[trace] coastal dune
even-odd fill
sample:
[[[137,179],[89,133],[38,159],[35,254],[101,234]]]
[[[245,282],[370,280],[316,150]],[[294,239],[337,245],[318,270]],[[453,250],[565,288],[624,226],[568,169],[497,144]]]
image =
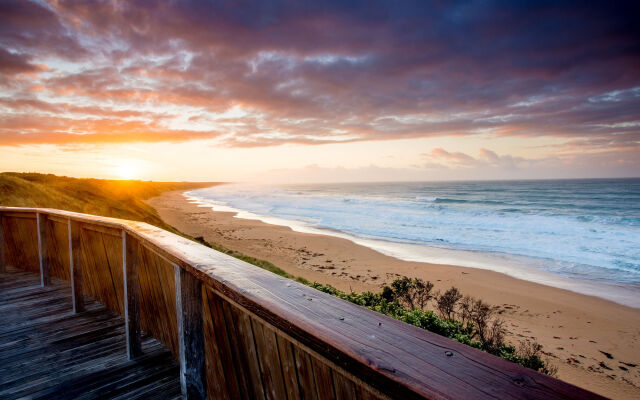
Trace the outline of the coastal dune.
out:
[[[201,207],[188,201],[180,190],[166,193],[147,201],[157,211],[164,222],[191,236],[202,236],[207,240],[256,258],[268,260],[292,275],[332,285],[344,291],[379,291],[382,286],[401,276],[416,277],[432,281],[437,289],[444,290],[456,285],[464,294],[473,296],[499,307],[501,316],[507,323],[510,341],[515,344],[524,339],[541,343],[550,362],[558,367],[558,378],[612,398],[631,399],[640,397],[640,310],[602,299],[514,278],[494,271],[456,266],[404,261],[388,256],[345,239],[333,236],[296,232],[287,227],[268,224],[261,221],[235,218],[235,213],[212,211],[210,207]]]

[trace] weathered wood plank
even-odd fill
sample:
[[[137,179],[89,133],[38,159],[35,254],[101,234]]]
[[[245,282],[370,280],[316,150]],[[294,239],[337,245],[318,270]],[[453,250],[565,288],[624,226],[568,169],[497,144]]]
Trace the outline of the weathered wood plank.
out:
[[[297,400],[301,398],[300,393],[296,366],[293,351],[293,344],[281,335],[276,333],[277,342],[280,359],[287,397],[290,400]]]
[[[106,260],[104,267],[107,267],[112,280],[112,284],[118,308],[119,309],[118,314],[122,316],[124,315],[124,279],[122,262],[123,263],[122,237],[121,232],[118,236],[106,234],[99,234],[102,240],[103,249]]]
[[[139,254],[140,267],[139,272],[141,316],[141,326],[143,330],[149,333],[168,346],[176,358],[179,357],[176,304],[175,297],[174,266],[156,255],[139,243]]]
[[[208,298],[209,304],[210,315],[215,341],[216,350],[221,361],[220,365],[222,369],[223,379],[222,383],[227,396],[232,399],[245,397],[239,381],[238,374],[244,372],[237,370],[234,358],[230,337],[225,319],[224,312],[222,305],[222,299],[214,293],[210,292],[206,294]]]
[[[37,212],[34,208],[33,211],[17,212],[8,211],[4,211],[5,216],[11,218],[34,219],[33,220],[37,218],[36,214]]]
[[[85,229],[82,223],[81,234],[81,246],[83,257],[82,269],[83,275],[83,283],[85,283],[87,294],[104,304],[111,310],[119,314],[122,312],[118,304],[114,284],[110,271],[103,244],[101,234]]]
[[[260,364],[260,368],[264,384],[265,397],[268,399],[282,399],[286,398],[286,393],[278,349],[274,330],[257,319],[252,318],[251,321],[255,338],[256,347]]]
[[[100,294],[99,290],[100,286],[95,283],[97,279],[94,279],[93,275],[98,273],[95,260],[95,253],[88,247],[92,245],[93,240],[83,228],[83,224],[77,221],[79,223],[80,231],[80,239],[81,243],[78,248],[80,249],[81,263],[82,267],[80,271],[82,275],[83,289],[84,293],[95,299],[103,304],[113,311],[113,310]]]
[[[333,380],[332,372],[333,372],[331,368],[321,361],[314,357],[311,357],[313,372],[315,379],[317,394],[319,400],[328,399],[335,399],[336,397]]]
[[[47,218],[51,221],[60,223],[65,225],[68,223],[69,219],[68,217],[65,217],[54,214],[50,214]]]
[[[48,235],[47,240],[48,253],[50,266],[49,268],[51,277],[62,279],[66,281],[70,281],[70,258],[69,249],[68,226],[68,220],[61,222],[57,219],[52,218],[49,214],[47,217],[47,231]]]
[[[142,355],[141,345],[139,286],[138,272],[139,270],[139,247],[138,242],[124,231],[122,231],[122,247],[124,287],[124,317],[126,326],[125,331],[126,335],[127,355],[130,360]]]
[[[241,367],[240,373],[244,374],[248,388],[247,396],[257,400],[265,398],[265,392],[263,380],[260,372],[260,368],[256,346],[252,328],[250,316],[242,310],[232,305],[227,302],[235,327],[235,331],[238,341],[239,359]]]
[[[385,399],[385,398],[373,393],[366,388],[362,386],[356,386],[356,396],[358,400],[380,400]]]
[[[100,225],[86,224],[85,224],[83,228],[89,230],[107,235],[117,238],[120,238],[121,236],[122,229],[113,228]]]
[[[71,290],[68,284],[54,278],[50,286],[39,288],[40,278],[38,274],[26,274],[9,267],[8,271],[0,276],[0,299],[5,299],[9,293],[12,300],[0,307],[10,307],[0,310],[3,322],[0,326],[0,399],[34,398],[74,398],[78,399],[97,398],[180,398],[179,367],[165,346],[148,336],[143,341],[144,356],[134,361],[128,361],[123,344],[125,339],[123,319],[93,300],[87,301],[87,312],[76,314],[62,311],[71,307]],[[52,308],[38,305],[53,303],[60,312],[54,312]],[[34,304],[34,296],[39,298],[39,302]]]
[[[217,310],[220,314],[223,324],[220,329],[227,332],[226,333],[231,352],[230,351],[230,356],[235,373],[234,376],[238,386],[243,397],[251,397],[252,390],[250,381],[246,370],[245,355],[241,348],[242,345],[239,340],[234,316],[231,311],[231,305],[224,300],[218,297],[219,301],[218,303],[219,307]]]
[[[82,273],[81,250],[81,239],[80,224],[76,221],[68,218],[68,228],[70,267],[70,273],[72,296],[73,312],[76,313],[83,312],[85,309]]]
[[[313,400],[318,399],[318,394],[316,389],[316,385],[311,358],[312,357],[299,346],[294,346],[294,352],[300,391],[300,397],[303,399],[309,399]]]
[[[122,237],[105,236],[101,233],[85,229],[85,224],[82,224],[81,235],[83,262],[83,282],[87,294],[104,304],[110,309],[120,315],[124,315],[124,291],[122,261]]]
[[[4,230],[5,232],[4,216],[2,212],[0,212],[0,273],[5,273],[7,264],[6,256],[6,252],[5,247],[6,249],[5,237]]]
[[[342,374],[335,370],[334,369],[333,374],[333,382],[335,390],[336,400],[350,400],[356,398],[356,393],[354,383]]]
[[[156,273],[156,279],[151,282],[155,284],[162,297],[164,306],[162,333],[159,337],[163,338],[163,342],[176,354],[178,354],[179,344],[178,345],[177,316],[176,302],[174,265],[167,262],[167,261],[151,251],[147,250],[148,253],[153,256]],[[164,339],[166,336],[166,342]]]
[[[48,226],[46,214],[41,213],[37,213],[38,241],[40,273],[41,281],[41,286],[46,286],[51,284],[50,265],[48,243]]]
[[[224,358],[218,346],[217,329],[214,324],[214,319],[211,304],[214,300],[209,297],[216,295],[206,288],[203,291],[203,321],[205,348],[205,359],[207,375],[207,390],[208,398],[213,399],[230,399],[226,383],[226,376],[230,375],[228,371],[225,375],[223,363]]]
[[[180,355],[179,359],[180,367],[180,377],[183,399],[206,399],[206,380],[202,309],[202,283],[189,273],[177,265],[174,267],[178,334]]]

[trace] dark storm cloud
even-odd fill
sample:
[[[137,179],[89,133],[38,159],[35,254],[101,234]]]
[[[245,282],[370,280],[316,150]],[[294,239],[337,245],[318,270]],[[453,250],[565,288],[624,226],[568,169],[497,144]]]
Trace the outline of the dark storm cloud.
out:
[[[4,104],[0,112],[15,114],[2,130],[9,143],[60,142],[71,132],[65,125],[76,120],[74,133],[88,134],[71,141],[95,142],[90,134],[99,134],[103,142],[119,113],[136,111],[123,117],[122,126],[135,125],[133,131],[114,133],[114,141],[136,141],[136,133],[145,128],[140,140],[195,139],[223,135],[226,146],[266,146],[288,143],[314,144],[339,141],[380,140],[448,135],[556,136],[569,138],[574,143],[637,146],[640,136],[640,25],[634,20],[640,13],[636,2],[472,1],[457,2],[299,1],[267,2],[211,1],[96,1],[5,1],[0,7],[0,81]],[[68,102],[63,117],[50,110],[52,100]],[[155,107],[167,110],[165,115],[142,111]],[[224,113],[235,107],[245,111],[242,115]],[[32,101],[27,115],[19,105]],[[49,129],[40,122],[53,118]]]

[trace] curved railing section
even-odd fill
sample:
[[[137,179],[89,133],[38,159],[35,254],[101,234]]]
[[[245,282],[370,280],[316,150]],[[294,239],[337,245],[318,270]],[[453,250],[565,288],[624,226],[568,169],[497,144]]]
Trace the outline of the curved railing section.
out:
[[[83,293],[93,298],[125,318],[128,354],[132,359],[140,354],[140,330],[147,332],[167,346],[180,362],[183,393],[188,398],[327,399],[435,398],[439,399],[578,398],[600,398],[592,393],[464,345],[344,301],[244,262],[149,224],[51,209],[0,207],[0,269],[8,265],[39,273],[44,286],[54,277],[69,281],[72,287],[74,312],[83,312]]]

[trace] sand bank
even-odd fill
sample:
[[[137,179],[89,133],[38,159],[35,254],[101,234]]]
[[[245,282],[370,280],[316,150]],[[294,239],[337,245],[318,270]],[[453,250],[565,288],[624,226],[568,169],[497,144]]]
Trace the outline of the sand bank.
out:
[[[331,284],[343,290],[379,290],[381,286],[403,275],[422,278],[434,282],[438,290],[456,286],[465,294],[474,296],[500,307],[510,333],[509,339],[515,343],[524,339],[534,340],[543,345],[545,352],[559,369],[559,378],[601,394],[614,398],[640,398],[640,309],[628,307],[598,298],[518,279],[493,271],[449,265],[402,261],[345,239],[332,236],[296,232],[287,227],[267,224],[260,221],[234,218],[235,213],[217,212],[189,203],[180,192],[168,192],[149,201],[165,222],[192,236],[203,236],[206,240],[217,243],[251,256],[267,260],[290,273],[314,281]]]

